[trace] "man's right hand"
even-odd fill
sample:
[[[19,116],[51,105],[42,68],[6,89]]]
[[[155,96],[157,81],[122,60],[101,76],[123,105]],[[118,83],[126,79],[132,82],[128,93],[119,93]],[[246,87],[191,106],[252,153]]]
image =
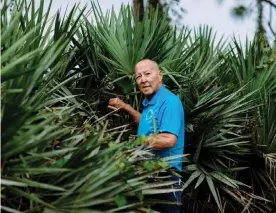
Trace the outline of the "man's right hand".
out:
[[[131,105],[125,103],[125,102],[118,98],[111,98],[109,101],[108,109],[109,108],[115,110],[123,110],[129,114],[132,118],[135,124],[138,124],[140,120],[141,115],[140,112],[136,111]]]
[[[109,108],[116,110],[120,109],[121,110],[125,110],[127,104],[120,99],[118,98],[111,98],[109,101],[108,109]]]

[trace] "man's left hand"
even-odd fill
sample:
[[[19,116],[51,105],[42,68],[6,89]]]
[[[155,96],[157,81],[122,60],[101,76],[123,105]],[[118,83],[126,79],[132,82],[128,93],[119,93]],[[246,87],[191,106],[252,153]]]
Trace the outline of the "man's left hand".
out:
[[[160,150],[173,147],[176,144],[177,138],[174,134],[168,133],[158,133],[160,134],[151,135],[146,138],[144,142],[145,147],[146,146],[149,146],[153,148],[153,149]]]

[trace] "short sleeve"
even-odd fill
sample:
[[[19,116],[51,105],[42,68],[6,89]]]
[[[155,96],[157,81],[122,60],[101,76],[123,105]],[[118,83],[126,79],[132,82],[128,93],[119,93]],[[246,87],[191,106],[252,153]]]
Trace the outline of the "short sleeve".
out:
[[[177,136],[178,138],[181,129],[184,117],[184,113],[183,106],[180,100],[178,99],[171,99],[173,100],[165,101],[165,102],[160,109],[159,115],[160,120],[159,133],[166,132],[171,133]]]

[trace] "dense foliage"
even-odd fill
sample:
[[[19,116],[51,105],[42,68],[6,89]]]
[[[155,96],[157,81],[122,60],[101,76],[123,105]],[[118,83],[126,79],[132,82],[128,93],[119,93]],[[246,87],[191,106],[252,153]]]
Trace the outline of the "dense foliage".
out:
[[[123,5],[118,15],[113,10],[104,15],[99,6],[92,3],[88,8],[74,7],[64,18],[58,13],[53,17],[49,17],[50,6],[45,10],[43,0],[36,10],[34,2],[16,1],[12,6],[5,0],[1,9],[1,120],[2,124],[1,189],[2,210],[9,212],[86,212],[146,211],[152,201],[143,198],[147,194],[161,193],[171,188],[172,183],[155,178],[156,173],[167,168],[167,163],[160,159],[144,160],[151,157],[149,152],[138,149],[139,141],[135,138],[136,128],[127,114],[106,109],[108,98],[118,96],[140,111],[142,96],[135,85],[133,70],[135,63],[144,58],[154,59],[159,65],[164,75],[164,84],[178,95],[184,103],[186,124],[185,153],[183,160],[183,209],[188,212],[272,212],[276,204],[276,106],[276,47],[270,48],[263,37],[247,43],[244,48],[235,38],[230,42],[217,39],[212,30],[205,26],[195,30],[183,29],[179,32],[169,25],[167,15],[159,16],[157,10],[147,10],[141,22],[133,15],[131,7]]]

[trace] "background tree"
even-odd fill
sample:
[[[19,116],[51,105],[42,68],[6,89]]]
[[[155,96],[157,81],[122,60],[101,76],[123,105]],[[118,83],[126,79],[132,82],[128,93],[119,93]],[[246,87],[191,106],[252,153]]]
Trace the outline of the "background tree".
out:
[[[255,35],[257,42],[258,40],[257,47],[257,57],[259,60],[262,54],[263,54],[262,51],[268,52],[272,51],[273,47],[270,47],[271,42],[275,47],[276,43],[276,22],[271,22],[276,19],[276,4],[271,0],[258,0],[250,1],[252,0],[248,1],[245,1],[241,3],[237,3],[239,4],[233,8],[231,12],[234,18],[239,19],[243,19],[247,17],[252,17],[254,14],[256,17],[256,28]],[[269,9],[269,14],[268,19],[266,19],[266,15],[264,12],[264,6],[268,7]],[[273,37],[270,40],[269,37]],[[274,25],[274,30],[273,27],[273,23]]]
[[[245,1],[232,8],[232,14],[234,18],[238,18],[240,19],[254,15],[256,15],[256,32],[257,36],[261,34],[266,34],[268,33],[272,35],[274,40],[276,37],[276,30],[275,21],[274,24],[274,30],[273,28],[272,21],[275,20],[276,12],[276,4],[275,2],[274,4],[272,0],[256,0],[252,1]],[[270,7],[269,8],[269,16],[267,20],[265,17],[264,10],[264,6]]]
[[[169,9],[170,10],[170,14],[169,19],[173,25],[176,25],[181,28],[183,24],[181,24],[182,18],[183,18],[183,14],[187,12],[186,11],[183,7],[179,7],[179,4],[181,0],[150,0],[146,1],[142,0],[133,0],[134,13],[136,16],[139,10],[139,20],[142,20],[143,15],[146,8],[151,7],[155,9],[158,8],[160,12],[160,14],[163,14],[167,10]]]

